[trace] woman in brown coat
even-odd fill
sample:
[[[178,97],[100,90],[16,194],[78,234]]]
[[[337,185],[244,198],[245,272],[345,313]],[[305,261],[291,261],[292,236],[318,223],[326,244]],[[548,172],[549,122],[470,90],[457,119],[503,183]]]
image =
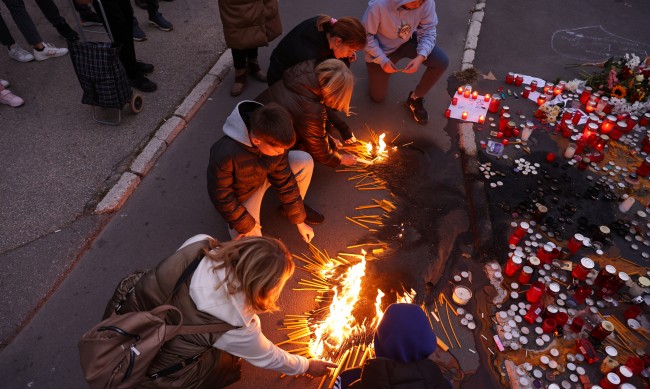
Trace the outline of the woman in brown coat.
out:
[[[237,96],[242,93],[247,81],[247,72],[260,81],[266,82],[266,74],[261,69],[258,62],[258,47],[265,46],[282,33],[282,29],[277,0],[218,0],[219,8],[226,44],[231,49],[235,68],[235,82],[231,89],[231,96]]]

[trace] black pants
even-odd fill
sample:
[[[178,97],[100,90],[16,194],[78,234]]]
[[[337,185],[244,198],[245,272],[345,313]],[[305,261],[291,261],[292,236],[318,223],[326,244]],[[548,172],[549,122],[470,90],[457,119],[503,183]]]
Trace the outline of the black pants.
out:
[[[130,0],[103,0],[102,3],[111,32],[116,46],[120,47],[119,53],[121,62],[126,71],[128,78],[133,79],[143,75],[137,65],[133,37],[133,10]],[[102,15],[101,10],[98,3],[94,0],[93,5],[98,15]]]
[[[258,53],[258,48],[242,49],[235,49],[231,49],[235,69],[240,70],[246,67],[247,60],[255,62],[257,61]]]

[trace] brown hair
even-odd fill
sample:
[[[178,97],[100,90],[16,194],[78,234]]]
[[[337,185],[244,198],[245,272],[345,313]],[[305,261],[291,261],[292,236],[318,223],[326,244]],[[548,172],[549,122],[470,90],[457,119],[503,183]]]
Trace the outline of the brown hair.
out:
[[[276,103],[270,103],[257,109],[253,113],[251,119],[251,132],[257,137],[274,147],[279,147],[290,148],[295,144],[296,136],[291,115],[285,108]]]
[[[342,60],[335,59],[327,59],[316,66],[315,72],[320,84],[323,97],[323,103],[327,106],[336,110],[344,112],[347,115],[349,115],[349,107],[354,86],[354,77],[351,71]]]
[[[316,23],[318,31],[323,31],[333,37],[339,37],[343,43],[351,47],[356,50],[361,50],[367,45],[367,39],[366,30],[360,21],[354,17],[343,17],[339,19],[335,19],[327,15],[322,15],[317,19]]]
[[[290,253],[284,244],[276,239],[265,237],[252,236],[222,243],[214,250],[211,251],[206,255],[216,263],[211,269],[224,269],[227,277],[217,288],[221,287],[225,283],[230,293],[244,291],[246,301],[253,309],[259,312],[277,310],[276,302],[286,282],[294,272],[295,266]],[[235,289],[233,283],[241,285]]]

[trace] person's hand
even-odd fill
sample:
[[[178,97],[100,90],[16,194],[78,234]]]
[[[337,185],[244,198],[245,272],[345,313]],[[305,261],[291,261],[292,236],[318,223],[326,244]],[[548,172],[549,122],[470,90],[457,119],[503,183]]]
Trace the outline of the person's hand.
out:
[[[303,239],[306,243],[310,243],[314,236],[314,232],[312,228],[304,222],[296,225],[299,231],[299,232]]]
[[[404,69],[401,71],[408,74],[416,72],[421,64],[424,62],[424,58],[420,55],[418,55],[408,63]]]
[[[343,142],[346,144],[353,144],[358,141],[357,140],[353,133],[350,138],[347,139]]]
[[[249,231],[245,233],[241,233],[233,240],[238,240],[244,237],[255,236],[262,236],[261,227],[261,226],[256,224],[254,228]]]
[[[337,149],[342,147],[343,145],[341,141],[337,138],[334,136],[333,136],[330,134],[329,136],[333,142]]]
[[[355,62],[357,59],[357,57],[356,52],[354,52],[348,57],[348,61],[351,63]]]
[[[349,154],[342,154],[341,157],[341,164],[347,166],[352,166],[356,164],[357,163],[357,159],[356,156]]]
[[[389,74],[394,73],[399,71],[393,63],[392,61],[388,61],[382,65],[382,69],[385,70],[383,71]]]
[[[309,365],[306,374],[314,376],[322,376],[330,373],[330,368],[335,368],[338,366],[337,364],[321,360],[313,359],[308,359]]]

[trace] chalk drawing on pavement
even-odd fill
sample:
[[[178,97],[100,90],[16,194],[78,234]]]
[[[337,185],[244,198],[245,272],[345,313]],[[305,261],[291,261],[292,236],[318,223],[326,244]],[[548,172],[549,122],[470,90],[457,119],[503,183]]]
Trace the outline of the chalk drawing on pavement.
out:
[[[590,62],[595,62],[604,61],[613,56],[621,57],[628,53],[634,53],[642,58],[650,54],[650,45],[646,43],[633,40],[618,36],[607,31],[600,25],[563,30],[559,30],[553,33],[551,41],[551,47],[556,53],[579,61]]]

